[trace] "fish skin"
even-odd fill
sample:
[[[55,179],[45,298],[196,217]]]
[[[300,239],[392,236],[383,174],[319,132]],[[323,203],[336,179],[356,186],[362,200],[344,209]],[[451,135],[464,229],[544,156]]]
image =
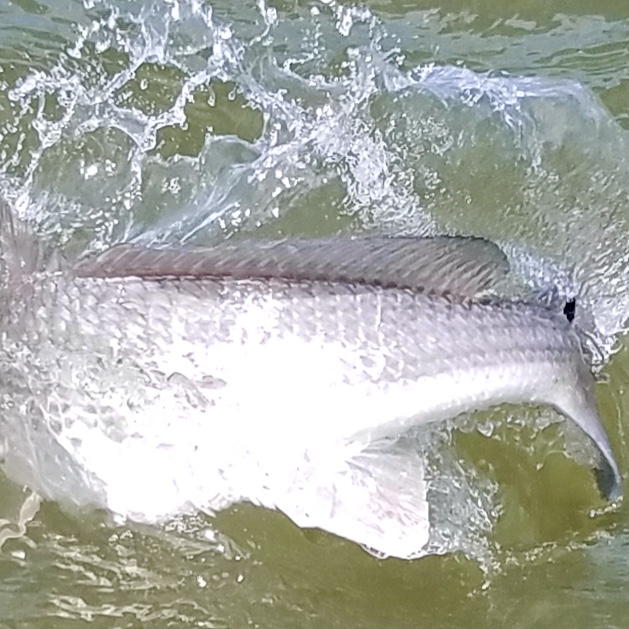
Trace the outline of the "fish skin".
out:
[[[283,496],[291,494],[294,472],[315,454],[337,444],[360,449],[386,437],[401,435],[408,428],[505,402],[549,404],[573,419],[600,448],[606,486],[601,486],[611,500],[620,496],[620,475],[592,397],[593,379],[583,360],[577,333],[564,316],[536,304],[490,301],[363,284],[281,279],[78,277],[66,272],[22,277],[5,288],[0,309],[0,406],[5,427],[5,464],[13,476],[37,488],[45,497],[81,506],[90,502],[132,519],[161,519],[192,507],[215,511],[242,499],[281,510]],[[206,494],[213,481],[218,489],[216,496]],[[150,496],[158,484],[160,497]],[[203,487],[193,480],[202,474]],[[180,492],[185,484],[196,490]]]
[[[79,507],[96,505],[126,519],[154,522],[183,512],[216,511],[242,500],[280,510],[301,526],[318,526],[384,554],[408,559],[422,555],[431,531],[424,464],[419,454],[398,445],[406,428],[505,402],[552,404],[581,427],[601,451],[599,487],[611,500],[620,496],[621,477],[593,400],[593,378],[583,359],[577,330],[559,313],[540,304],[489,300],[485,295],[509,270],[504,254],[495,244],[475,238],[399,239],[383,238],[225,243],[209,250],[152,250],[124,245],[74,265],[38,240],[25,224],[14,220],[7,205],[0,203],[0,452],[6,474],[48,498]]]

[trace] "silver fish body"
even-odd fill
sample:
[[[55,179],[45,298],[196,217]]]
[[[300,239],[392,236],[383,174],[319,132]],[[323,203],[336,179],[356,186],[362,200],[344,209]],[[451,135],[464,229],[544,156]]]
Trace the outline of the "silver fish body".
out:
[[[27,282],[2,309],[2,381],[15,413],[29,405],[29,399],[42,400],[34,410],[45,427],[61,436],[83,425],[114,437],[152,429],[151,409],[178,409],[183,415],[166,418],[160,438],[166,446],[175,445],[190,404],[203,422],[215,425],[228,421],[235,440],[247,435],[259,445],[287,440],[305,449],[334,440],[372,440],[404,431],[410,427],[503,402],[548,403],[574,419],[609,457],[610,449],[595,414],[591,396],[592,378],[582,360],[577,336],[565,318],[536,305],[494,302],[486,304],[395,288],[286,280],[184,279],[143,280],[139,278],[101,279],[52,276]]]
[[[375,442],[400,436],[409,428],[504,402],[549,404],[576,422],[601,451],[605,493],[614,500],[620,493],[620,474],[592,397],[593,379],[582,357],[578,335],[565,317],[537,304],[471,298],[416,286],[414,281],[379,283],[366,276],[359,255],[343,271],[350,279],[334,279],[328,267],[302,272],[302,265],[282,266],[283,277],[271,277],[280,267],[266,264],[260,277],[246,277],[251,272],[211,274],[186,261],[183,268],[166,266],[154,274],[90,263],[69,271],[15,274],[3,288],[0,309],[0,400],[4,462],[10,475],[33,486],[46,497],[78,505],[97,504],[125,517],[154,521],[190,509],[216,510],[243,500],[282,510],[299,523],[319,522],[303,509],[304,496],[316,494],[311,505],[336,504],[359,484],[362,512],[334,507],[320,526],[401,557],[411,555],[407,541],[389,544],[388,537],[404,537],[413,517],[418,526],[428,517],[423,502],[396,501],[392,493],[356,477],[358,467],[344,468],[346,460],[362,456]],[[381,512],[409,509],[385,526],[372,511],[374,496],[386,503]],[[397,471],[408,464],[397,456],[379,478],[400,482]],[[331,484],[339,490],[330,503],[326,494]],[[423,467],[414,465],[419,487]]]

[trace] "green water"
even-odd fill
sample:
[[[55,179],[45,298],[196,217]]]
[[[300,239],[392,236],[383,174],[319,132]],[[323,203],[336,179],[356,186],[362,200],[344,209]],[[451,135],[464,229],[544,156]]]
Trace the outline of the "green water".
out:
[[[0,3],[0,189],[20,215],[71,258],[118,242],[207,243],[231,236],[351,232],[432,233],[445,230],[488,236],[514,248],[514,264],[530,252],[534,261],[518,271],[543,283],[546,269],[564,293],[578,292],[578,316],[601,349],[605,364],[597,395],[622,469],[626,471],[629,353],[621,335],[629,311],[629,7],[625,2],[393,2],[158,2],[23,0]],[[29,514],[29,491],[0,478],[0,627],[182,627],[626,627],[629,605],[629,512],[624,504],[610,509],[600,498],[588,467],[565,455],[561,427],[531,428],[499,425],[490,435],[447,429],[448,450],[461,469],[443,459],[454,497],[466,492],[470,513],[488,515],[488,531],[453,504],[453,553],[411,561],[378,560],[355,545],[318,531],[301,531],[281,515],[241,504],[213,518],[201,515],[150,528],[113,521],[104,512],[66,512],[52,502]],[[489,507],[475,494],[486,486],[497,492]],[[501,418],[527,417],[512,408],[498,413]]]

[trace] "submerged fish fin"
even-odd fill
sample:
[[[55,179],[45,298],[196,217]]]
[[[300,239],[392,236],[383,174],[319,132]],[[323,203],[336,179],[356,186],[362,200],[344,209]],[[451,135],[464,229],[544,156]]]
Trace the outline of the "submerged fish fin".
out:
[[[36,272],[57,270],[62,265],[60,254],[45,245],[32,230],[27,223],[15,217],[10,207],[4,200],[0,200],[0,271],[4,276],[14,278],[21,275],[28,275]]]
[[[599,450],[601,456],[599,465],[595,470],[595,476],[600,492],[607,500],[614,502],[622,498],[623,488],[623,480],[608,437],[597,413],[590,413],[587,409],[571,415],[575,422],[595,444]]]
[[[429,537],[429,506],[427,500],[427,488],[423,462],[419,453],[410,447],[386,446],[376,444],[344,460],[337,460],[337,465],[332,466],[330,458],[323,457],[322,465],[311,467],[313,471],[310,476],[299,481],[276,506],[300,527],[321,529],[358,543],[374,554],[409,559],[419,556]]]
[[[621,499],[623,480],[607,434],[596,408],[594,397],[594,378],[584,365],[578,377],[580,381],[577,386],[571,388],[555,402],[554,406],[573,421],[591,440],[597,448],[600,454],[600,465],[595,471],[599,489],[604,497],[612,502]]]
[[[452,293],[459,296],[472,297],[488,289],[508,272],[508,262],[503,252],[494,244],[481,238],[444,236],[432,238],[394,237],[373,236],[356,238],[338,237],[304,240],[299,239],[228,241],[209,248],[153,249],[130,245],[119,245],[98,256],[80,261],[75,270],[78,275],[93,277],[113,277],[136,276],[145,278],[176,277],[286,278],[296,280],[339,281]]]

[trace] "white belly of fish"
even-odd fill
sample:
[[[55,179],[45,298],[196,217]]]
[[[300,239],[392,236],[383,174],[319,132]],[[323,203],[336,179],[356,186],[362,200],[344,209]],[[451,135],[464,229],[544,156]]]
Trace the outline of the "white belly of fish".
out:
[[[196,358],[187,365],[177,350],[172,361],[167,352],[158,360],[163,366],[177,363],[177,370],[165,369],[167,387],[144,385],[134,393],[120,385],[101,397],[99,423],[87,422],[79,404],[66,408],[57,440],[76,462],[104,485],[103,506],[121,515],[152,522],[194,507],[216,511],[235,501],[245,500],[275,508],[305,475],[315,484],[338,465],[381,437],[398,435],[411,425],[448,417],[471,408],[481,408],[502,399],[524,398],[526,387],[542,386],[550,373],[537,365],[515,366],[506,374],[505,366],[470,372],[452,372],[412,381],[389,383],[359,382],[345,383],[356,372],[348,349],[331,344],[321,347],[296,339],[249,347],[215,346],[206,352],[187,354]],[[195,367],[197,360],[210,368],[211,379],[205,382]],[[108,426],[108,412],[116,417]],[[123,427],[117,435],[113,425]],[[54,478],[47,469],[48,483]],[[57,470],[60,481],[64,470]],[[58,485],[53,492],[64,491]]]

